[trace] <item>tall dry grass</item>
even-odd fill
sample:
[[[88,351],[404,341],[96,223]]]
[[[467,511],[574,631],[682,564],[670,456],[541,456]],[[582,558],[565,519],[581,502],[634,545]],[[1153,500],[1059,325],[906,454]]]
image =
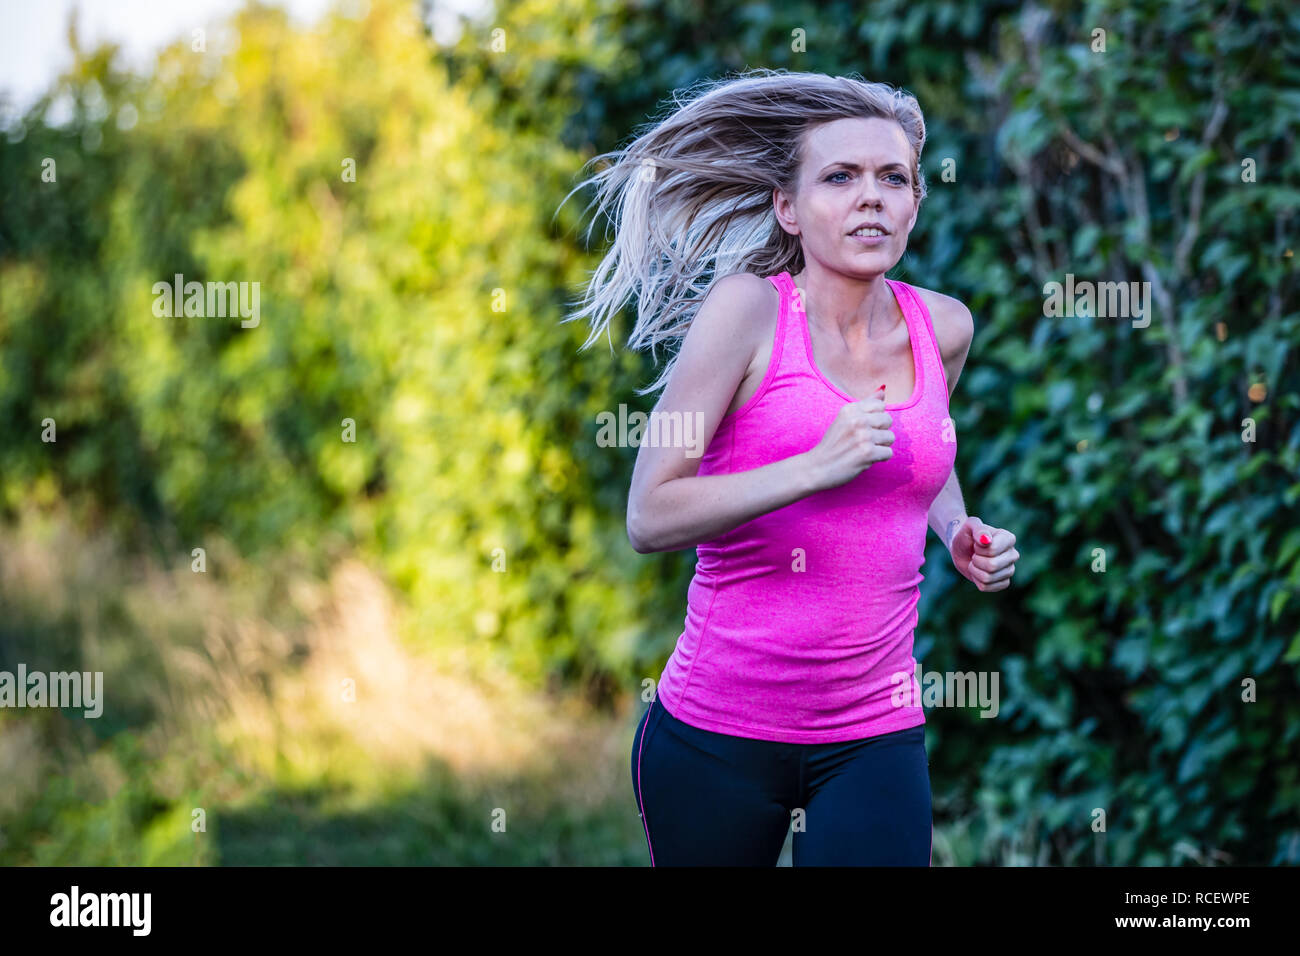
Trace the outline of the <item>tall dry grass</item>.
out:
[[[0,668],[12,670],[20,659],[31,669],[104,671],[104,715],[96,722],[69,711],[0,711],[0,832],[9,834],[0,852],[5,862],[222,862],[221,842],[207,838],[231,818],[256,832],[258,814],[281,815],[295,794],[314,794],[313,816],[377,813],[399,829],[404,807],[418,806],[431,789],[462,808],[454,834],[431,833],[425,820],[412,826],[403,858],[420,858],[419,840],[457,845],[487,861],[567,862],[574,848],[548,847],[547,821],[567,821],[558,833],[591,816],[607,844],[587,848],[602,860],[635,859],[639,834],[626,766],[630,717],[599,718],[575,699],[528,692],[481,647],[457,642],[453,636],[410,634],[401,602],[361,559],[345,559],[322,580],[283,560],[247,562],[225,540],[206,541],[207,573],[191,571],[188,552],[169,564],[130,555],[112,536],[83,534],[64,513],[27,511],[17,525],[0,530]],[[120,844],[111,860],[90,860],[85,831],[109,829]],[[511,822],[505,835],[490,830],[490,812],[501,807]],[[208,829],[193,833],[194,809],[203,809]]]

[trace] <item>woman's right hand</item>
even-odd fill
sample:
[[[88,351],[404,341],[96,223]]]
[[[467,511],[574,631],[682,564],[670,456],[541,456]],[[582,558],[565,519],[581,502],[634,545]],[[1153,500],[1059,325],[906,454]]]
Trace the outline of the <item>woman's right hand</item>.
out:
[[[809,466],[813,469],[818,490],[840,486],[850,481],[871,465],[890,458],[895,437],[891,430],[892,418],[884,409],[883,385],[872,398],[846,404],[841,408],[817,445],[807,453]]]

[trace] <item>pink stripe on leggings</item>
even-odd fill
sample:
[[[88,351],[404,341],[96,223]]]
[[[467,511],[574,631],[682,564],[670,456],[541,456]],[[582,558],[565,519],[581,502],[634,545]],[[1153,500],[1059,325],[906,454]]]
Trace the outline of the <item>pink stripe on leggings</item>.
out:
[[[645,723],[642,728],[641,739],[638,745],[637,770],[637,791],[645,833],[650,854],[651,866],[654,866],[653,852],[648,831],[648,825],[646,821],[643,796],[641,790],[641,754],[643,747],[645,734],[648,727],[650,718],[648,709]],[[654,702],[653,698],[649,709],[653,708]]]

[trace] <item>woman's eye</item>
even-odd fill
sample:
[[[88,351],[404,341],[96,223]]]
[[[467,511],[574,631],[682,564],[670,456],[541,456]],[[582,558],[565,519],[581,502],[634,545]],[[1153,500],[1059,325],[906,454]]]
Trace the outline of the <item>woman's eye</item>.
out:
[[[908,180],[905,175],[897,173],[892,173],[887,175],[887,180],[895,184],[904,186],[908,184]],[[846,180],[836,180],[835,177],[840,176],[849,176],[850,174],[842,170],[833,173],[826,177],[826,181],[841,183]]]

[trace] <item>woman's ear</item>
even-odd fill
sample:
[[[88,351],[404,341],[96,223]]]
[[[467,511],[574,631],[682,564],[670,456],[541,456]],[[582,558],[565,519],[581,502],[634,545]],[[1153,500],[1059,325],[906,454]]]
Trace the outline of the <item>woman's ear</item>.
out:
[[[791,235],[799,235],[799,228],[794,220],[793,209],[793,203],[787,198],[779,187],[775,187],[773,191],[773,200],[775,216],[782,229]]]

